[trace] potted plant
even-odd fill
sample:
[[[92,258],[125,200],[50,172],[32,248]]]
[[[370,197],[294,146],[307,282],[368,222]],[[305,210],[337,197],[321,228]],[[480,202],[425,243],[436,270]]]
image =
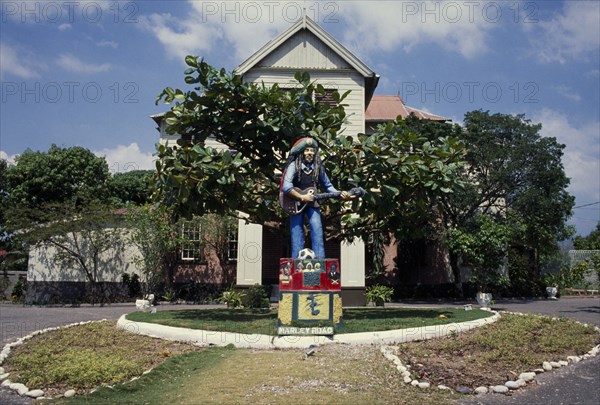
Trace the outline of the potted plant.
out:
[[[246,295],[236,290],[232,284],[224,291],[218,299],[219,302],[226,304],[228,308],[243,308],[242,298]]]
[[[509,279],[505,276],[501,275],[500,271],[488,268],[473,268],[471,280],[477,287],[476,300],[482,309],[486,310],[490,310],[493,302],[493,295],[491,291],[495,288],[509,284]]]
[[[558,300],[557,294],[558,296],[559,287],[562,283],[562,275],[560,271],[555,273],[549,273],[544,275],[543,279],[544,283],[545,281],[547,298],[551,300]]]
[[[394,291],[392,287],[381,285],[374,285],[366,288],[365,295],[367,300],[367,304],[378,306],[384,306],[384,302],[390,302]]]

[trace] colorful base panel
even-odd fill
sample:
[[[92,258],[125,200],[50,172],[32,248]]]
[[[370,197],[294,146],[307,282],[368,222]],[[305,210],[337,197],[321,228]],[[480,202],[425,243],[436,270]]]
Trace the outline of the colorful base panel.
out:
[[[280,260],[279,277],[279,285],[280,291],[301,291],[305,290],[320,291],[341,291],[341,276],[339,263],[339,259],[293,259],[285,258]]]
[[[278,335],[330,335],[334,333],[334,329],[342,322],[342,305],[341,292],[319,291],[282,291],[280,294],[278,314]]]

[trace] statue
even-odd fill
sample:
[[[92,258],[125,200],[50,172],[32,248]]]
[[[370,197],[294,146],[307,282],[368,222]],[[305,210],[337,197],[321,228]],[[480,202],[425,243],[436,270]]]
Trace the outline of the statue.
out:
[[[303,225],[305,216],[307,217],[310,229],[312,248],[316,258],[325,258],[322,222],[318,200],[326,198],[338,197],[344,200],[348,200],[365,192],[360,188],[340,192],[333,186],[324,169],[319,154],[319,147],[317,141],[309,137],[300,139],[293,145],[284,168],[281,185],[280,200],[282,208],[290,214],[290,219],[292,258],[297,258],[299,253],[304,247],[305,241]],[[319,184],[328,193],[316,194]]]
[[[279,306],[278,311],[278,335],[333,335],[342,322],[341,273],[339,258],[325,258],[323,229],[318,201],[325,198],[339,198],[347,200],[364,195],[364,190],[360,188],[340,192],[332,185],[322,164],[319,154],[319,146],[316,140],[308,137],[299,140],[293,145],[283,171],[280,190],[280,202],[283,209],[290,214],[292,258],[280,258]],[[308,220],[311,236],[312,250],[305,248],[304,225],[305,216]],[[319,186],[327,193],[316,193]]]

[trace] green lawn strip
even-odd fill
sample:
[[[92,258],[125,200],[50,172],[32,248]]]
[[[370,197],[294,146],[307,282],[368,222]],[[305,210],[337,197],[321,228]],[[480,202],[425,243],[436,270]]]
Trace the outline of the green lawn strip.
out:
[[[231,347],[223,347],[219,348],[212,348],[196,352],[190,352],[170,358],[147,374],[142,375],[139,379],[112,387],[102,387],[88,395],[57,399],[50,401],[54,404],[92,404],[96,405],[115,404],[177,404],[186,393],[183,389],[188,387],[202,374],[216,366],[232,355],[236,351]],[[202,398],[186,398],[197,403],[202,403]],[[211,378],[205,374],[205,378]]]
[[[277,324],[277,310],[260,311],[247,309],[210,309],[208,310],[192,310],[158,311],[154,314],[141,312],[132,313],[127,315],[127,319],[131,321],[153,323],[169,326],[193,329],[230,332],[237,333],[275,335]],[[470,321],[491,316],[489,312],[476,309],[469,311],[454,308],[428,309],[413,309],[389,308],[349,308],[344,310],[343,317],[343,325],[336,333],[352,333],[376,331],[422,327]]]

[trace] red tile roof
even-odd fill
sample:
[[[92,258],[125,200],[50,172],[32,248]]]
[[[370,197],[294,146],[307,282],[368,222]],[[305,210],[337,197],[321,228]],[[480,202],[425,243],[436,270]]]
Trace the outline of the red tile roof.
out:
[[[449,119],[447,118],[432,114],[407,106],[399,96],[386,96],[374,95],[371,100],[365,113],[365,120],[368,122],[378,122],[393,121],[399,116],[404,119],[408,117],[411,113],[419,118],[437,121],[449,121]]]

